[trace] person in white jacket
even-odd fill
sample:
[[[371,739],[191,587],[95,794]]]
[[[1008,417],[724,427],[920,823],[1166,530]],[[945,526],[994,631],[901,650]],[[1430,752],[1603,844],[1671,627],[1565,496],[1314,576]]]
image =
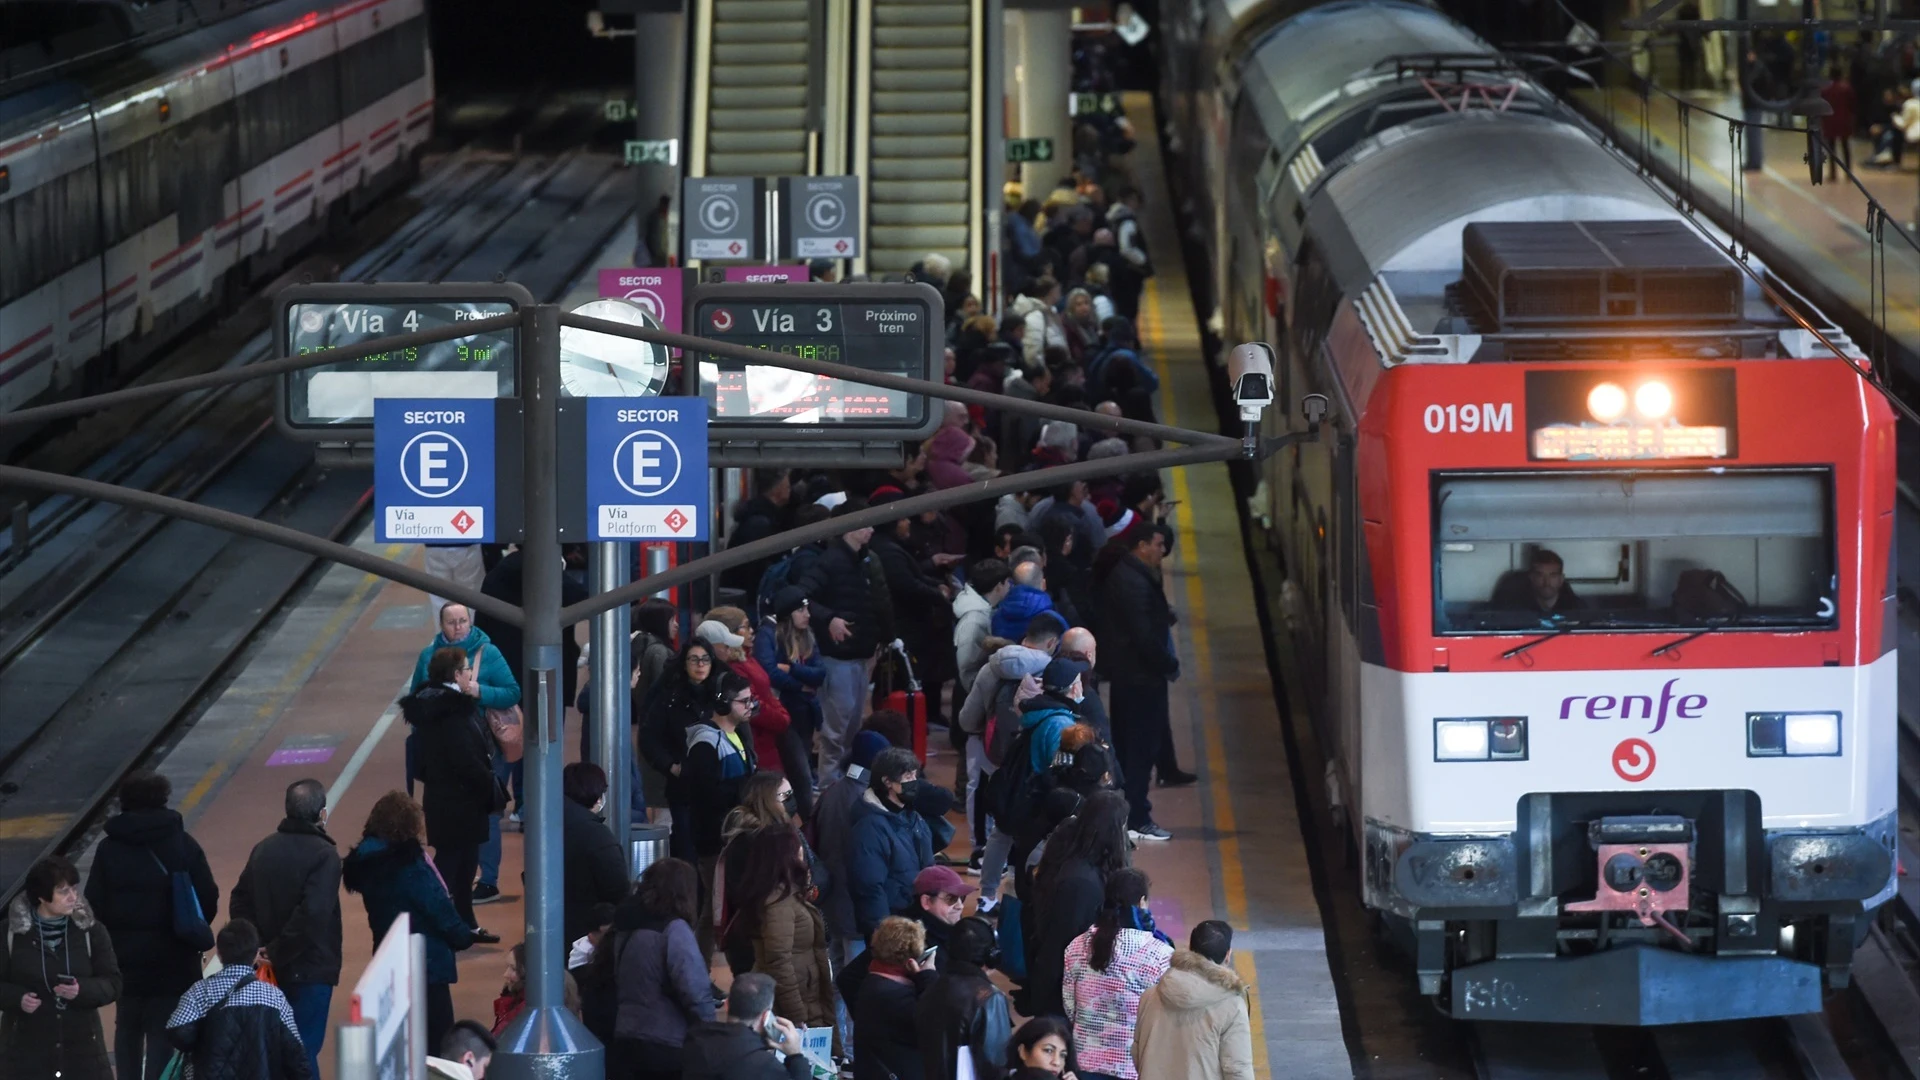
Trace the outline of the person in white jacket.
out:
[[[1042,276],[1030,284],[1024,294],[1014,300],[1009,309],[1011,313],[1022,318],[1025,324],[1025,332],[1021,343],[1024,357],[1030,365],[1042,363],[1047,348],[1068,349],[1068,342],[1065,327],[1058,309],[1062,296],[1061,284],[1050,276]]]
[[[959,686],[970,689],[987,657],[982,646],[990,631],[992,609],[1005,597],[1011,586],[1011,568],[997,557],[976,561],[969,570],[967,583],[952,602],[955,619],[954,640]],[[966,693],[956,695],[963,705]]]
[[[1131,1053],[1139,1077],[1182,1077],[1191,1080],[1254,1080],[1248,986],[1229,964],[1232,928],[1223,921],[1209,920],[1196,926],[1190,936],[1189,949],[1174,952],[1169,970],[1140,1000]]]

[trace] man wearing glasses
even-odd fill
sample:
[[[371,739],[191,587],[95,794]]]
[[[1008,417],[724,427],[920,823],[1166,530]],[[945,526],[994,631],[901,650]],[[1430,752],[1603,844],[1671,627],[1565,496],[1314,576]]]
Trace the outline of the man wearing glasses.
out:
[[[728,813],[740,804],[743,784],[755,772],[757,764],[748,724],[757,709],[750,682],[743,676],[729,670],[713,681],[715,691],[711,716],[687,729],[687,753],[679,774],[691,798],[692,833],[700,877],[700,916],[695,929],[704,957],[711,957],[713,920],[712,899],[715,871],[724,846],[723,824]]]

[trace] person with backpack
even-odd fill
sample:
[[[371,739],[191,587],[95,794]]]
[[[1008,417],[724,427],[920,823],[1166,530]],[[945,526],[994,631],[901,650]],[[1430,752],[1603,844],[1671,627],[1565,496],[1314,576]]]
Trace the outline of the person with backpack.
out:
[[[1073,752],[1095,738],[1090,726],[1080,725],[1080,703],[1084,696],[1083,677],[1090,667],[1077,657],[1054,657],[1040,675],[1041,693],[1018,702],[1019,733],[1008,748],[989,792],[998,830],[1010,836],[1012,865],[1021,868],[1034,847],[1045,837],[1045,828],[1038,825],[1041,805],[1056,784],[1055,767],[1070,764]],[[1064,741],[1069,729],[1081,726],[1081,732],[1069,745]]]
[[[109,934],[80,894],[80,877],[71,860],[54,854],[34,863],[6,911],[5,952],[0,955],[0,1070],[10,1080],[112,1080],[112,1074],[99,1011],[119,998],[124,983]]]
[[[1062,621],[1050,613],[1041,613],[1028,622],[1026,633],[1020,644],[1003,644],[990,655],[973,681],[959,715],[960,728],[967,734],[968,816],[972,829],[974,856],[970,865],[979,870],[981,885],[979,911],[991,912],[998,902],[999,886],[1013,845],[1011,835],[992,826],[990,801],[985,790],[988,779],[1000,766],[1019,731],[1018,702],[1040,692],[1038,677],[1050,661],[1066,628]]]
[[[773,536],[787,529],[793,515],[791,470],[783,467],[757,468],[752,474],[753,497],[741,504],[727,538],[728,548],[737,547]],[[762,575],[776,558],[767,558],[745,563],[722,572],[721,585],[745,591],[756,587]]]
[[[123,990],[116,1007],[114,1056],[118,1075],[131,1080],[156,1080],[173,1054],[165,1036],[166,1023],[182,993],[200,977],[200,949],[175,935],[174,910],[175,876],[187,874],[203,920],[218,909],[219,894],[203,850],[186,831],[180,814],[166,806],[172,788],[166,777],[147,769],[130,774],[118,790],[120,813],[108,820],[88,875],[85,896],[94,914],[107,929],[123,974]]]
[[[1109,372],[1116,366],[1129,367],[1133,385],[1149,394],[1158,391],[1160,384],[1158,376],[1143,360],[1139,351],[1139,341],[1132,319],[1124,314],[1105,319],[1100,328],[1104,343],[1085,368],[1086,392],[1091,400],[1118,400],[1109,388]]]
[[[262,945],[256,928],[244,919],[233,919],[221,928],[215,943],[222,969],[190,986],[167,1023],[169,1037],[186,1057],[188,1080],[226,1080],[231,1077],[252,1080],[318,1080],[299,1034],[292,1008],[280,988],[255,976],[254,959]]]
[[[1114,193],[1114,203],[1108,210],[1107,221],[1115,236],[1115,245],[1121,256],[1117,263],[1109,266],[1113,296],[1119,315],[1130,320],[1138,317],[1140,295],[1147,279],[1153,276],[1154,270],[1146,249],[1143,230],[1137,218],[1141,197],[1139,191],[1129,185],[1122,185]]]

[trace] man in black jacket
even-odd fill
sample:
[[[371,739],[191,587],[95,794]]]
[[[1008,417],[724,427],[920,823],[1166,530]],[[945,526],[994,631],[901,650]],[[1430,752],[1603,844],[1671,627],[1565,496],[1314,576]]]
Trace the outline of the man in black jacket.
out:
[[[429,662],[429,683],[401,700],[402,714],[418,735],[420,778],[426,789],[422,801],[428,842],[435,850],[434,860],[454,906],[480,943],[498,943],[498,936],[478,927],[473,912],[472,896],[480,845],[489,838],[488,816],[501,810],[505,799],[496,797],[498,785],[491,760],[492,747],[479,706],[477,677],[464,652],[456,646],[437,651]]]
[[[888,638],[877,636],[890,617],[883,577],[866,549],[874,531],[871,526],[852,530],[831,541],[798,582],[810,601],[811,617],[827,676],[819,694],[823,720],[817,737],[822,787],[837,780],[867,706],[867,689],[876,647]],[[866,501],[855,498],[841,504],[832,514],[840,517],[866,509]]]
[[[171,874],[184,870],[191,878],[204,916],[211,921],[217,910],[218,891],[202,848],[185,831],[180,813],[165,807],[171,792],[170,782],[158,773],[144,770],[129,775],[118,790],[120,813],[108,821],[94,857],[85,892],[87,902],[108,933],[125,982],[116,1006],[115,1053],[117,1074],[126,1080],[156,1080],[172,1055],[165,1037],[166,1023],[180,997],[200,977],[199,952],[173,935]]]
[[[339,895],[342,860],[324,826],[327,817],[326,790],[317,779],[302,779],[287,787],[284,800],[285,817],[275,832],[255,845],[229,900],[233,918],[247,920],[258,929],[280,987],[292,1009],[313,1076],[319,1077],[318,1058],[323,1045],[333,987],[338,984],[342,965],[342,920]]]
[[[917,1003],[916,1028],[927,1080],[955,1080],[957,1055],[963,1050],[970,1054],[975,1077],[1000,1077],[1007,1071],[1006,1053],[1012,1031],[1010,1006],[1006,995],[993,983],[985,970],[997,962],[996,934],[991,924],[977,917],[968,917],[955,926],[939,959],[940,974]]]
[[[236,918],[220,929],[215,948],[224,968],[190,987],[167,1023],[169,1039],[188,1056],[193,1080],[318,1080],[310,1071],[291,1008],[280,990],[254,976],[253,961],[261,945],[257,931],[248,921]]]
[[[802,1033],[790,1022],[773,1014],[775,987],[770,975],[750,971],[734,978],[727,997],[728,1020],[703,1022],[689,1031],[682,1050],[682,1080],[805,1080],[811,1076],[811,1067],[802,1053]],[[786,1056],[783,1062],[776,1058],[775,1049]]]
[[[754,496],[741,506],[726,545],[733,548],[772,536],[788,528],[792,516],[791,509],[792,487],[789,470],[784,468],[762,468],[753,471]],[[742,589],[750,598],[756,594],[764,571],[781,556],[777,555],[730,568],[721,574],[721,584],[726,587]]]
[[[1173,618],[1160,570],[1171,543],[1171,532],[1166,526],[1139,521],[1120,537],[1123,554],[1111,564],[1103,562],[1099,601],[1101,620],[1099,669],[1112,684],[1111,728],[1129,805],[1129,833],[1136,839],[1167,840],[1171,835],[1153,821],[1148,796],[1150,774],[1164,745],[1170,739],[1169,682],[1179,674],[1179,662],[1171,640]]]

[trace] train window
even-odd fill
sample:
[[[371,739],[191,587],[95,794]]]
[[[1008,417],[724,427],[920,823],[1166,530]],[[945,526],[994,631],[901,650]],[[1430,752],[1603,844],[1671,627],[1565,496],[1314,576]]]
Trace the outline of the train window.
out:
[[[231,149],[232,107],[224,103],[186,119],[105,157],[101,197],[108,244],[116,244],[177,212],[177,243],[191,240],[219,221],[224,182],[233,174]]]
[[[372,36],[339,53],[343,108],[350,114],[366,108],[425,75],[425,19],[414,18]]]
[[[1545,475],[1438,476],[1434,488],[1435,633],[1511,632],[1553,625],[1594,630],[1835,625],[1838,599],[1830,473],[1825,471],[1736,470],[1717,473],[1564,472]]]
[[[8,303],[43,286],[97,254],[99,235],[94,193],[94,167],[89,165],[49,179],[19,193],[0,207],[0,279],[0,304]]]

